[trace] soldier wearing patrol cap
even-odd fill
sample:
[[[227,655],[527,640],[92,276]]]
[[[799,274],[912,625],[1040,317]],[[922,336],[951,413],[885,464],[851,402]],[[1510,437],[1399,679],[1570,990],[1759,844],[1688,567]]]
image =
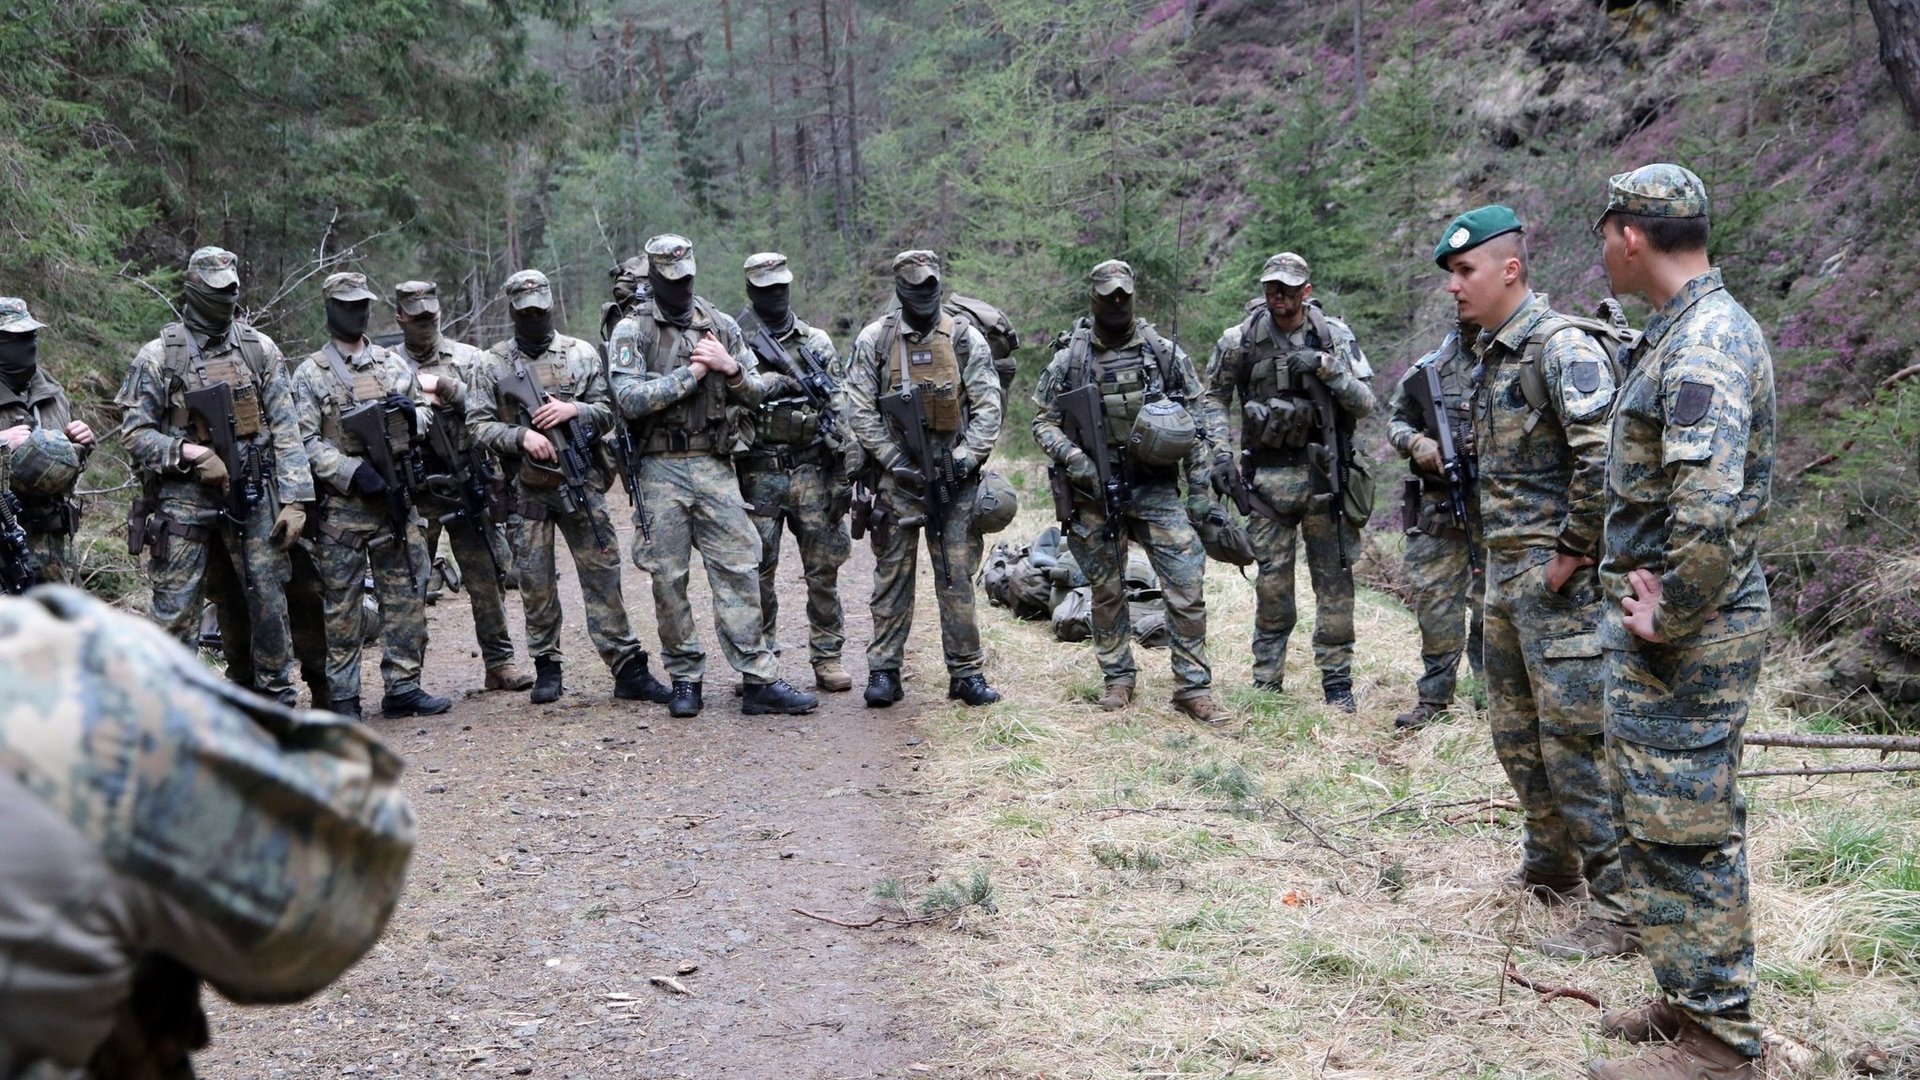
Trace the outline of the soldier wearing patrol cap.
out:
[[[433,407],[433,423],[440,426],[457,462],[440,461],[431,443],[423,451],[429,483],[417,496],[426,524],[424,543],[431,559],[444,528],[469,599],[476,638],[485,669],[484,690],[529,690],[535,678],[514,663],[514,648],[506,623],[502,585],[514,574],[512,550],[504,538],[504,521],[488,522],[474,515],[453,478],[458,473],[486,489],[486,502],[492,504],[498,477],[494,455],[474,447],[466,416],[466,396],[463,392],[456,403],[445,396]],[[419,372],[471,387],[475,369],[487,363],[483,351],[444,335],[436,282],[415,280],[398,283],[393,290],[394,317],[402,333],[404,357]]]
[[[1248,531],[1259,558],[1252,651],[1254,688],[1276,693],[1282,690],[1287,645],[1295,622],[1295,535],[1302,537],[1317,607],[1313,646],[1325,701],[1350,713],[1357,707],[1352,691],[1353,603],[1352,557],[1359,548],[1358,528],[1371,512],[1371,486],[1350,447],[1354,424],[1374,408],[1370,366],[1346,323],[1325,315],[1313,298],[1308,263],[1297,253],[1283,252],[1268,258],[1261,275],[1264,302],[1245,320],[1226,330],[1215,344],[1207,372],[1210,402],[1223,418],[1240,398],[1242,451],[1236,460],[1227,441],[1219,446],[1211,477],[1217,489],[1225,494],[1239,470],[1251,509]],[[1329,512],[1329,467],[1340,467],[1351,488],[1364,488],[1364,497],[1346,499],[1338,514]],[[1317,407],[1329,397],[1331,409]]]
[[[609,268],[611,298],[601,306],[600,331],[604,348],[611,339],[613,331],[621,320],[637,313],[650,300],[650,290],[647,257],[643,254],[628,258]]]
[[[283,701],[292,702],[294,657],[285,592],[290,570],[286,553],[301,537],[315,490],[290,391],[291,377],[283,355],[271,339],[236,317],[239,285],[236,256],[219,247],[203,247],[191,255],[183,288],[182,321],[168,325],[138,352],[114,401],[124,410],[120,433],[143,489],[129,516],[129,550],[152,550],[152,617],[178,639],[196,646],[204,599],[221,607],[228,627],[246,626],[246,635],[225,635],[229,676]],[[228,426],[248,476],[238,478],[247,511],[237,516],[230,472],[211,444],[214,434],[205,420],[191,415],[186,394],[220,384],[230,385],[234,404]]]
[[[466,390],[458,379],[417,372],[405,359],[366,338],[373,296],[362,273],[344,272],[329,275],[322,287],[328,343],[304,359],[293,380],[293,397],[314,479],[321,496],[309,531],[322,586],[327,645],[327,677],[333,712],[360,717],[360,663],[365,634],[364,581],[371,572],[379,609],[382,644],[383,714],[390,718],[440,714],[452,707],[450,698],[429,694],[419,685],[427,641],[423,591],[426,551],[413,517],[412,477],[404,466],[420,437],[425,412],[438,402],[460,403]],[[345,426],[346,417],[371,408],[387,446],[370,446],[362,434]],[[395,487],[407,489],[405,521],[397,528],[391,512]],[[374,462],[383,459],[393,465],[384,473]]]
[[[1066,529],[1067,544],[1093,589],[1092,635],[1105,682],[1100,708],[1122,710],[1132,701],[1136,679],[1124,578],[1129,539],[1141,543],[1161,584],[1170,634],[1175,709],[1206,724],[1228,718],[1211,696],[1211,674],[1206,660],[1205,551],[1194,526],[1220,511],[1209,494],[1214,447],[1226,443],[1224,424],[1207,402],[1205,386],[1185,352],[1162,338],[1150,323],[1134,316],[1135,281],[1131,266],[1111,259],[1095,266],[1089,275],[1091,314],[1056,339],[1056,350],[1038,382],[1032,430],[1037,443],[1068,479],[1072,510]],[[1107,457],[1130,497],[1118,520],[1110,518],[1092,456],[1065,433],[1058,396],[1090,384],[1098,387],[1106,422]],[[1183,506],[1179,484],[1185,479],[1187,495]]]
[[[1523,861],[1511,880],[1547,903],[1571,898],[1584,882],[1590,897],[1586,920],[1539,943],[1547,954],[1578,959],[1638,952],[1640,941],[1619,863],[1617,831],[1605,776],[1601,723],[1603,676],[1596,633],[1601,608],[1595,565],[1605,498],[1604,481],[1608,422],[1616,384],[1612,359],[1596,339],[1530,288],[1522,224],[1510,208],[1492,204],[1462,214],[1446,227],[1433,253],[1462,320],[1484,328],[1473,345],[1480,364],[1473,401],[1473,427],[1479,466],[1479,510],[1485,556],[1484,661],[1493,745],[1527,816]]]
[[[850,690],[853,681],[840,660],[845,637],[837,574],[852,552],[845,518],[851,501],[851,484],[864,458],[847,422],[842,363],[827,332],[798,319],[789,303],[793,273],[784,254],[765,252],[749,256],[744,265],[748,303],[737,318],[768,389],[741,432],[748,447],[732,455],[741,490],[761,541],[759,577],[762,620],[767,640],[775,641],[778,604],[776,585],[783,525],[794,534],[807,591],[809,655],[818,689],[836,692]]]
[[[1624,830],[1620,854],[1660,994],[1649,1005],[1602,1015],[1601,1033],[1631,1040],[1665,1040],[1632,1060],[1594,1062],[1588,1072],[1598,1079],[1721,1080],[1761,1076],[1761,1029],[1749,1009],[1755,971],[1746,854],[1746,805],[1738,784],[1743,733],[1771,626],[1770,596],[1757,548],[1768,513],[1775,448],[1775,399],[1771,353],[1760,326],[1730,294],[1708,256],[1709,210],[1705,184],[1686,168],[1663,162],[1612,177],[1599,222],[1603,262],[1614,293],[1643,295],[1657,312],[1625,359],[1627,374],[1614,409],[1600,580],[1605,592],[1606,740],[1615,805]]]
[[[600,357],[591,344],[556,332],[552,322],[553,296],[545,274],[525,269],[510,276],[503,287],[513,324],[513,336],[490,347],[485,363],[476,365],[467,397],[467,416],[476,443],[497,455],[512,478],[510,488],[518,517],[511,546],[519,564],[519,583],[536,680],[529,698],[535,703],[554,702],[564,691],[559,635],[562,619],[555,569],[554,534],[563,533],[572,553],[584,601],[589,638],[614,675],[616,698],[665,703],[668,688],[651,674],[648,657],[632,631],[622,596],[618,546],[604,495],[612,480],[610,464],[597,444],[617,420]],[[578,418],[589,433],[588,445],[573,447],[586,458],[587,476],[583,502],[564,484],[555,437],[566,440],[565,428]],[[532,412],[500,389],[499,378],[510,372],[527,376],[546,397]]]
[[[40,583],[78,583],[73,541],[80,515],[72,493],[96,438],[86,423],[74,418],[70,398],[38,361],[38,333],[46,325],[32,317],[23,299],[0,296],[0,446],[10,453],[9,487],[19,504],[19,519],[25,531]]]
[[[900,251],[893,261],[894,290],[899,306],[861,330],[850,358],[846,378],[850,425],[865,452],[883,470],[880,497],[890,508],[893,524],[875,532],[875,581],[871,603],[874,632],[867,653],[869,680],[864,697],[868,707],[887,707],[904,696],[900,673],[911,625],[918,545],[926,520],[923,500],[930,488],[901,442],[906,434],[880,414],[881,397],[911,388],[924,404],[928,430],[913,434],[931,440],[940,454],[948,455],[956,485],[942,536],[928,536],[929,548],[947,573],[936,584],[949,698],[977,707],[1001,699],[983,675],[984,655],[975,615],[973,581],[984,543],[969,521],[978,475],[1000,431],[1003,399],[991,352],[981,331],[941,310],[941,261],[932,250]]]
[[[612,339],[610,365],[616,407],[643,447],[634,562],[650,573],[664,664],[672,680],[670,715],[687,718],[703,709],[704,655],[687,593],[691,551],[700,550],[713,596],[716,632],[724,658],[744,679],[743,712],[801,714],[818,706],[817,696],[794,688],[781,678],[763,617],[758,573],[762,540],[750,520],[730,455],[744,445],[735,421],[738,410],[758,407],[767,388],[737,323],[694,292],[695,261],[690,240],[665,233],[647,241],[651,305],[618,325]]]

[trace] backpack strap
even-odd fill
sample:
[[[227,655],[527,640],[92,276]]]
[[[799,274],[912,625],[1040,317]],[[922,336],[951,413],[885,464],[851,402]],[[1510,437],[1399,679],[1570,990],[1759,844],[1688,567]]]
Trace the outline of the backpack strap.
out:
[[[1540,361],[1551,338],[1569,330],[1581,330],[1604,344],[1602,349],[1616,385],[1620,377],[1619,356],[1614,348],[1605,346],[1610,343],[1630,344],[1638,336],[1634,332],[1613,322],[1551,312],[1538,322],[1523,344],[1519,383],[1530,412],[1522,428],[1529,434],[1552,403]]]

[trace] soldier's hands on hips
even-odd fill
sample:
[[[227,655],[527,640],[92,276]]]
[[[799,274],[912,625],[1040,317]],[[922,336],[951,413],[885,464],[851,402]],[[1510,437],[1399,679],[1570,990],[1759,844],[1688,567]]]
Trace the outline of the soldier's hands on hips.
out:
[[[544,431],[569,421],[579,415],[579,409],[576,403],[549,397],[532,416],[533,427]]]
[[[1663,590],[1659,577],[1648,570],[1641,568],[1629,572],[1627,580],[1635,595],[1622,598],[1625,628],[1635,636],[1652,643],[1664,643],[1664,636],[1658,633],[1654,626],[1655,616]]]
[[[69,440],[84,446],[91,446],[95,444],[96,438],[95,434],[89,426],[82,421],[74,420],[66,426],[65,433]]]
[[[739,370],[738,363],[716,337],[708,332],[692,349],[692,360],[728,378],[733,377]]]
[[[25,423],[0,431],[0,442],[3,442],[8,449],[16,448],[30,436],[31,430]]]
[[[303,504],[293,503],[282,507],[271,529],[270,539],[274,547],[282,551],[290,550],[304,531],[307,515]]]
[[[531,429],[524,431],[521,440],[521,447],[524,454],[539,462],[550,463],[557,461],[558,455],[552,441],[540,433]]]
[[[1425,435],[1417,435],[1409,449],[1409,455],[1415,466],[1423,471],[1437,475],[1442,473],[1444,466],[1439,443],[1434,439]]]
[[[218,455],[203,447],[192,447],[201,451],[197,459],[192,461],[191,467],[197,481],[206,486],[215,487],[225,486],[229,480],[229,475],[226,465]],[[183,447],[183,457],[187,448]]]

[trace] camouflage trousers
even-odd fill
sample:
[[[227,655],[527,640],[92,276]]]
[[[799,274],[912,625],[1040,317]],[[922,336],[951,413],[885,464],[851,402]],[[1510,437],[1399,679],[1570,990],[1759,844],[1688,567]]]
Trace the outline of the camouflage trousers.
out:
[[[78,577],[79,567],[76,555],[75,534],[67,529],[43,530],[26,527],[28,547],[35,562],[38,583],[79,585]]]
[[[1493,746],[1527,817],[1522,867],[1531,879],[1584,879],[1589,885],[1593,915],[1621,923],[1632,920],[1619,853],[1619,831],[1605,766],[1603,711],[1605,669],[1600,655],[1597,626],[1603,611],[1595,567],[1578,569],[1558,594],[1546,588],[1546,563],[1534,552],[1490,557],[1487,570],[1493,581],[1486,600],[1484,658]]]
[[[462,516],[443,524],[433,515],[451,508],[427,503],[428,519],[425,546],[430,553],[437,550],[437,541],[443,533],[448,539],[470,604],[476,640],[485,668],[491,670],[511,663],[514,658],[514,648],[507,626],[500,572],[512,568],[506,563],[495,564],[501,555],[492,548],[492,541],[479,522]]]
[[[538,660],[563,661],[560,639],[562,609],[557,589],[555,531],[563,535],[571,551],[585,609],[588,635],[600,657],[616,675],[633,657],[645,655],[630,625],[622,594],[620,555],[604,494],[588,489],[587,507],[569,512],[558,505],[556,496],[535,498],[515,493],[520,512],[510,527],[512,549],[516,560],[530,656]]]
[[[332,701],[359,700],[361,692],[361,659],[366,630],[363,601],[366,579],[370,570],[380,614],[382,648],[381,671],[385,695],[391,696],[418,689],[427,642],[422,571],[426,565],[425,547],[416,528],[410,524],[403,538],[396,538],[384,514],[338,499],[320,516],[323,523],[346,534],[342,540],[322,535],[313,540],[313,557],[320,576],[325,619],[327,681]]]
[[[1117,541],[1107,539],[1103,507],[1093,500],[1079,503],[1065,533],[1069,549],[1092,589],[1093,607],[1091,622],[1093,644],[1105,681],[1134,685],[1138,673],[1131,648],[1131,622],[1124,581],[1129,540],[1140,542],[1159,581],[1168,625],[1175,701],[1202,696],[1210,690],[1211,675],[1206,656],[1205,551],[1186,514],[1175,484],[1163,482],[1139,485]]]
[[[1423,672],[1417,684],[1419,702],[1440,706],[1451,705],[1455,695],[1459,664],[1464,651],[1476,676],[1481,671],[1485,574],[1473,571],[1467,540],[1458,537],[1436,536],[1418,530],[1406,533],[1403,568],[1420,631]]]
[[[246,650],[249,662],[242,670],[254,690],[287,703],[293,700],[294,655],[285,591],[290,574],[287,556],[272,545],[270,535],[273,518],[270,501],[256,508],[243,525],[236,525],[199,507],[165,500],[158,511],[173,521],[205,528],[205,537],[169,536],[167,558],[150,561],[153,584],[151,617],[173,637],[197,650],[204,601],[211,600],[232,610],[246,610],[247,638],[224,643],[230,657],[237,650]]]
[[[1316,622],[1311,642],[1325,691],[1349,690],[1352,680],[1354,586],[1351,570],[1340,567],[1339,542],[1343,533],[1349,560],[1359,555],[1359,534],[1343,518],[1336,523],[1322,501],[1315,500],[1308,466],[1256,468],[1249,477],[1249,484],[1281,518],[1277,523],[1257,512],[1248,519],[1248,535],[1258,559],[1252,677],[1257,682],[1281,683],[1288,640],[1297,621],[1295,590],[1295,534],[1302,538],[1316,602]]]
[[[984,654],[976,617],[973,580],[983,552],[983,540],[969,531],[969,514],[957,508],[949,517],[942,534],[949,575],[942,581],[939,571],[942,557],[931,534],[927,538],[929,553],[934,560],[935,590],[941,627],[944,661],[950,678],[957,679],[983,673]],[[894,525],[874,535],[875,579],[870,605],[874,633],[867,650],[868,670],[900,671],[913,618],[916,578],[923,526],[902,527]],[[884,480],[880,497],[896,508],[907,505],[911,514],[922,514],[917,500],[902,499],[889,480]],[[972,480],[958,485],[952,502],[955,508],[972,507],[976,485]]]
[[[705,656],[687,592],[692,551],[699,549],[712,595],[716,632],[723,657],[748,683],[767,684],[779,678],[778,666],[763,628],[760,589],[761,538],[750,519],[730,460],[703,453],[677,457],[650,455],[643,462],[640,478],[642,505],[648,525],[634,547],[634,562],[650,574],[664,668],[673,680],[703,681]]]
[[[1636,641],[1634,649],[1606,651],[1606,736],[1613,797],[1623,832],[1621,854],[1646,954],[1664,997],[1744,1055],[1759,1055],[1761,1028],[1749,1014],[1755,962],[1746,853],[1746,802],[1736,779],[1742,760],[1744,727],[1766,649],[1767,634],[1756,634],[1690,647],[1674,647]]]
[[[844,621],[838,589],[838,572],[852,552],[845,518],[851,494],[829,469],[805,463],[791,469],[739,467],[739,485],[760,538],[761,550],[758,573],[763,634],[770,646],[776,639],[778,604],[776,585],[783,525],[792,532],[797,542],[806,586],[810,660],[815,664],[840,658],[844,643]]]

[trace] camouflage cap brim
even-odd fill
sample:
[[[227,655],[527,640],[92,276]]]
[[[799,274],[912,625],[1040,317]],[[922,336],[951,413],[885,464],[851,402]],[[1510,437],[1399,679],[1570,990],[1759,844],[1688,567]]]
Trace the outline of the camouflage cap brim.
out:
[[[24,333],[35,332],[47,325],[32,317],[25,301],[19,298],[5,297],[0,299],[0,332],[9,333]]]
[[[429,295],[414,297],[402,300],[396,306],[399,311],[408,315],[417,315],[425,313],[437,313],[441,310],[439,301],[437,297]]]
[[[788,263],[784,257],[770,258],[755,256],[747,261],[745,268],[746,279],[751,286],[763,288],[781,284],[790,284],[795,278]]]
[[[1264,264],[1260,280],[1263,284],[1270,281],[1276,281],[1283,285],[1291,288],[1303,286],[1309,281],[1309,267],[1303,257],[1290,252],[1283,252],[1272,257]]]
[[[552,292],[550,286],[543,285],[513,295],[510,299],[510,308],[514,311],[533,309],[551,310],[553,306]]]

